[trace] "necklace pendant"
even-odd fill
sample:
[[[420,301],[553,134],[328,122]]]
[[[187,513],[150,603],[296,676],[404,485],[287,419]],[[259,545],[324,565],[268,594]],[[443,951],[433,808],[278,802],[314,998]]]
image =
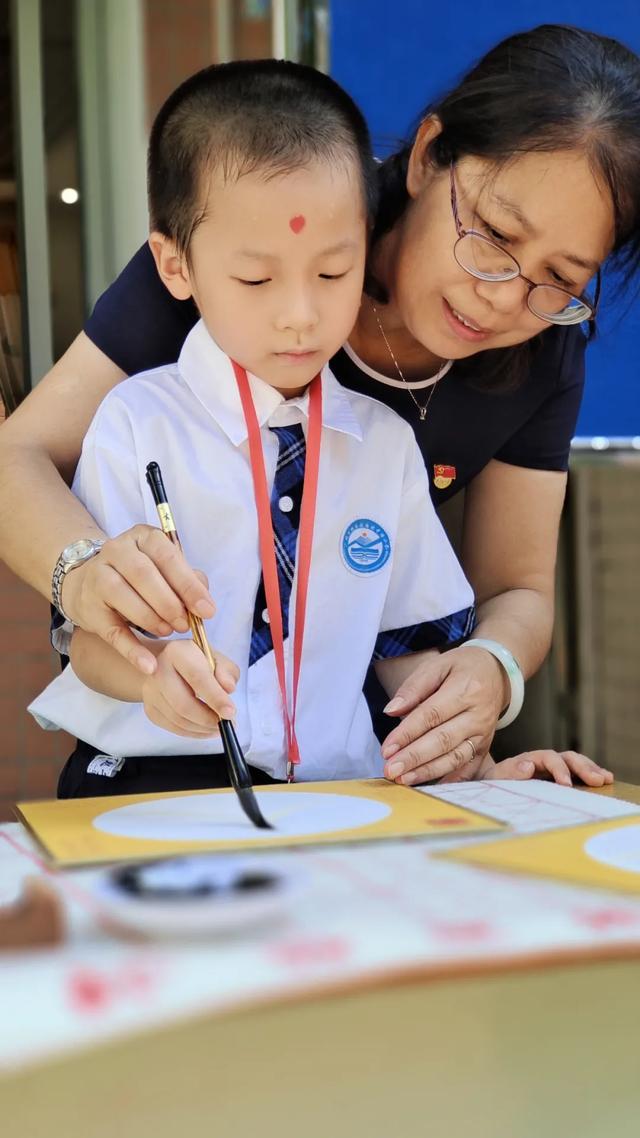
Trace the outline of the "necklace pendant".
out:
[[[369,301],[380,332],[391,359],[400,378],[405,385],[408,393],[419,412],[419,421],[424,422],[426,418],[428,408],[438,382],[450,365],[452,361],[448,361],[441,368],[434,378],[425,404],[421,405],[416,398],[412,390],[401,369],[390,345],[379,317],[373,299]]]

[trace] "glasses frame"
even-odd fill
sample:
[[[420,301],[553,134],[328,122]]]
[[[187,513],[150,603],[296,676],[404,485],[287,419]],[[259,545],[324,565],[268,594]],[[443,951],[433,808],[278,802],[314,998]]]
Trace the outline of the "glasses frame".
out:
[[[451,162],[450,167],[450,193],[452,210],[457,236],[453,249],[454,258],[459,266],[467,273],[475,278],[497,284],[521,278],[528,287],[526,300],[528,309],[539,319],[562,326],[570,324],[567,320],[557,320],[548,315],[542,316],[531,306],[531,294],[535,288],[552,288],[565,295],[571,300],[578,301],[588,309],[590,314],[572,322],[576,324],[594,320],[599,302],[601,287],[601,271],[597,270],[595,293],[593,301],[584,295],[573,294],[560,286],[540,284],[529,279],[522,273],[519,263],[513,255],[475,229],[466,229],[462,224],[459,217],[455,177],[455,163]],[[508,258],[513,262],[516,271],[509,277],[495,278],[475,272],[461,262],[456,252],[461,241],[468,236],[472,236]]]

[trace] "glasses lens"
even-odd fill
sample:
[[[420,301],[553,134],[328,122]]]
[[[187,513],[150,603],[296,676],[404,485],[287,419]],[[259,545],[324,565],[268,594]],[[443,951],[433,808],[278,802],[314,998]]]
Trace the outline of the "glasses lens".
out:
[[[459,239],[454,247],[454,255],[459,265],[466,271],[480,279],[496,281],[505,281],[515,279],[520,273],[519,266],[512,256],[499,246],[486,239],[481,235],[471,231]]]
[[[528,303],[530,310],[540,318],[557,324],[568,325],[580,323],[589,319],[593,313],[593,309],[591,305],[581,298],[575,297],[563,290],[548,286],[536,286],[529,294]]]

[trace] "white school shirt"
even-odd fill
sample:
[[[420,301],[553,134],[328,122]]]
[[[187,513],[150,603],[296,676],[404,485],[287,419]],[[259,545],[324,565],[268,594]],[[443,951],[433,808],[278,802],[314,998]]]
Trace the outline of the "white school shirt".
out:
[[[327,366],[322,370],[323,422],[318,492],[295,728],[302,757],[295,778],[305,780],[379,776],[384,768],[362,687],[380,632],[399,630],[377,654],[400,655],[417,643],[414,630],[426,633],[428,642],[444,646],[472,628],[473,595],[431,504],[425,466],[409,424],[377,400],[342,388]],[[218,609],[205,628],[210,643],[238,664],[242,675],[232,697],[237,709],[236,730],[248,761],[276,778],[286,778],[286,750],[279,684],[272,650],[248,667],[255,598],[261,576],[257,521],[246,426],[232,365],[199,322],[189,334],[177,364],[145,372],[120,383],[102,402],[86,436],[73,488],[106,533],[114,537],[140,521],[157,527],[157,514],[144,474],[149,461],[158,461],[188,563],[205,571]],[[186,739],[158,727],[146,717],[142,704],[121,702],[88,689],[68,666],[31,705],[29,709],[43,726],[63,729],[112,756],[129,756],[221,753],[221,739]],[[269,427],[301,423],[306,434],[309,395],[288,400],[256,376],[248,375],[263,444],[269,490],[274,480],[279,441]],[[286,671],[290,683],[293,636],[285,642]],[[295,578],[290,603],[290,629],[295,628]],[[405,649],[401,641],[407,628],[411,630]]]

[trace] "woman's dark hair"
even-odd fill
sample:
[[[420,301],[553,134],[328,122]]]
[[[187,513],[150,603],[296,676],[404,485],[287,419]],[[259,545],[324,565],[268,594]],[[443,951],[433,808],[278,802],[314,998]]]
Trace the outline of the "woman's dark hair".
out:
[[[332,78],[310,67],[292,62],[267,59],[240,61],[207,67],[189,78],[168,97],[153,123],[148,150],[148,197],[151,227],[174,239],[180,251],[187,254],[192,235],[204,215],[203,185],[207,174],[219,168],[229,180],[257,170],[273,177],[301,168],[315,160],[337,163],[354,160],[359,170],[366,213],[372,221],[377,203],[377,176],[367,125],[357,105]]]
[[[612,200],[615,230],[613,255],[629,276],[640,264],[640,58],[616,40],[570,26],[543,25],[503,40],[478,62],[449,93],[426,108],[419,120],[437,114],[443,130],[431,146],[429,157],[441,169],[462,157],[474,156],[503,163],[525,153],[578,150],[588,158],[595,178],[608,190]],[[372,244],[400,219],[409,201],[406,185],[407,170],[413,142],[389,157],[379,168],[380,202]],[[468,361],[465,371],[492,374],[500,385],[520,379],[534,345],[531,341],[517,348],[480,353]]]

